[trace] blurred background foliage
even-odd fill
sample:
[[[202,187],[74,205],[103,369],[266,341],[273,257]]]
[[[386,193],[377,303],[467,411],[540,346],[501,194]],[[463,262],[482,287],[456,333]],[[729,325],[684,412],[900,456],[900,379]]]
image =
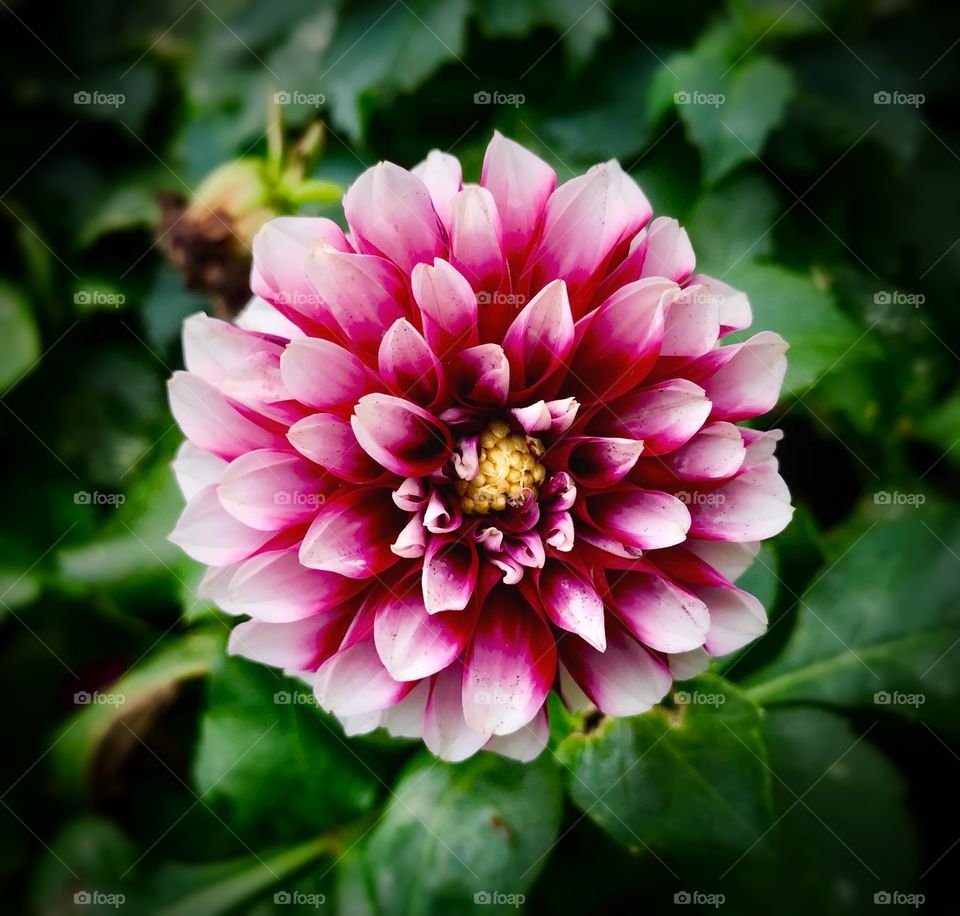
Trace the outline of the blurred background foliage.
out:
[[[93,0],[46,6],[6,0],[0,4],[4,122],[0,200],[0,419],[8,469],[1,479],[0,664],[5,680],[0,875],[9,912],[68,913],[89,894],[88,908],[152,914],[258,913],[326,908],[345,914],[472,913],[475,893],[524,895],[526,912],[673,912],[674,894],[724,894],[728,913],[872,913],[875,893],[924,894],[926,911],[955,912],[956,821],[943,816],[957,794],[960,517],[956,511],[960,424],[958,376],[960,135],[955,117],[960,10],[909,0],[738,0],[652,4],[631,0],[405,0],[393,2]],[[725,697],[722,706],[664,706],[631,721],[583,720],[554,707],[550,750],[526,767],[485,754],[458,766],[437,763],[417,745],[374,735],[348,740],[293,681],[223,654],[228,622],[195,595],[199,570],[165,540],[182,503],[167,466],[179,439],[166,406],[164,380],[179,364],[179,322],[195,309],[230,309],[247,256],[183,216],[200,182],[229,161],[260,178],[248,198],[210,184],[227,220],[276,212],[337,213],[338,189],[381,157],[412,166],[433,146],[457,153],[473,181],[494,127],[536,150],[566,179],[600,158],[619,157],[657,209],[687,226],[702,268],[749,292],[759,328],[778,329],[793,345],[782,405],[765,420],[786,430],[781,462],[799,509],[793,525],[764,552],[743,581],[769,608],[771,633],[688,688]],[[877,691],[924,696],[923,705],[877,700]],[[723,104],[686,104],[692,94],[723,97]]]

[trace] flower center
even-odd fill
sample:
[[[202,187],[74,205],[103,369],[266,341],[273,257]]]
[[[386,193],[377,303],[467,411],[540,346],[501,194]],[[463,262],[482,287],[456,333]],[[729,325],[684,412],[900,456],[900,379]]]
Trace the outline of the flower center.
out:
[[[536,498],[538,488],[546,478],[546,467],[537,460],[544,454],[544,446],[539,439],[510,431],[508,424],[501,420],[493,420],[479,437],[479,472],[469,481],[461,480],[457,482],[456,489],[461,498],[461,506],[464,513],[485,515],[491,511],[500,511],[510,507],[518,508],[524,504],[531,493]]]

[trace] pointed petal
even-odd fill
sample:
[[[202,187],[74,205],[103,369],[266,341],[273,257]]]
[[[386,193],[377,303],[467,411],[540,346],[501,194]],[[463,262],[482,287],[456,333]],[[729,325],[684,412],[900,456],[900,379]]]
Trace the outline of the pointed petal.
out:
[[[516,392],[526,392],[551,375],[567,358],[573,346],[574,326],[565,284],[558,280],[548,284],[524,307],[511,324],[504,338],[503,348],[510,363],[512,388]]]
[[[679,499],[659,491],[636,488],[614,493],[599,493],[585,498],[587,518],[599,531],[628,546],[645,550],[651,550],[668,547],[683,542],[691,523],[689,510]]]
[[[408,276],[418,262],[432,263],[434,258],[445,254],[437,216],[427,186],[413,174],[391,162],[382,162],[363,173],[350,187],[343,198],[344,213],[362,252],[381,256],[392,261]]]
[[[298,452],[338,478],[356,484],[369,483],[382,476],[385,472],[363,449],[357,441],[351,424],[341,417],[331,414],[317,413],[294,424],[288,432],[288,440]]]
[[[496,291],[500,286],[505,264],[501,244],[502,226],[496,204],[490,192],[482,187],[473,186],[464,189],[455,195],[451,203],[450,222],[450,262],[469,281],[474,290]]]
[[[553,623],[565,630],[578,635],[597,650],[603,652],[606,646],[603,603],[592,583],[582,574],[562,562],[549,560],[539,578],[539,592],[545,610]]]
[[[343,407],[355,403],[359,398],[373,389],[374,378],[362,361],[347,350],[329,341],[316,338],[304,338],[292,342],[286,347],[280,359],[280,369],[284,384],[291,395],[302,403],[320,409]]]
[[[716,302],[718,311],[721,335],[749,327],[752,322],[752,311],[748,298],[745,293],[735,289],[719,280],[705,275],[699,274],[691,278],[690,285],[697,284],[706,289]]]
[[[605,488],[621,481],[636,463],[644,447],[642,440],[585,436],[565,437],[550,452],[554,467],[565,467],[577,482],[596,489]]]
[[[717,298],[704,286],[690,285],[670,296],[667,300],[664,335],[660,353],[661,357],[674,357],[681,361],[697,358],[710,351],[715,345],[720,333]]]
[[[272,667],[302,671],[314,671],[336,651],[346,629],[348,618],[341,612],[316,614],[299,621],[280,623],[269,623],[258,620],[248,620],[235,627],[231,632],[228,645],[228,654],[242,657]]]
[[[183,350],[186,369],[214,385],[218,385],[231,370],[252,356],[262,353],[268,353],[279,356],[282,350],[281,346],[260,336],[243,330],[228,322],[212,318],[201,312],[190,316],[183,322]]]
[[[425,555],[422,579],[423,600],[428,613],[433,614],[444,611],[460,611],[467,607],[476,587],[479,565],[477,550],[471,541],[450,536],[434,536],[430,538]]]
[[[544,703],[556,670],[556,647],[549,629],[516,589],[497,586],[486,599],[465,659],[462,688],[464,716],[469,727],[486,735],[509,734],[529,723]]]
[[[546,746],[549,738],[549,725],[545,705],[529,724],[508,735],[496,735],[491,737],[484,746],[485,750],[491,751],[505,757],[523,762],[529,762],[537,758]]]
[[[617,615],[630,632],[644,644],[659,651],[670,653],[690,651],[703,645],[710,625],[710,618],[706,605],[695,596],[682,590],[665,578],[642,572],[626,572],[618,577],[612,585],[611,596]]]
[[[378,574],[391,566],[398,558],[390,549],[407,520],[405,514],[395,507],[387,489],[366,488],[352,491],[325,504],[305,535],[299,551],[300,563],[310,568],[331,571],[350,578],[365,579]]]
[[[381,343],[378,356],[380,375],[384,382],[397,394],[425,407],[430,406],[438,401],[444,392],[445,386],[444,373],[439,361],[423,336],[405,319],[398,319],[388,330]]]
[[[376,647],[382,661],[392,677],[399,681],[411,681],[431,676],[454,662],[468,642],[473,630],[473,614],[450,612],[428,614],[415,578],[406,581],[407,587],[402,595],[389,594],[377,613],[374,629]]]
[[[172,465],[178,485],[187,502],[207,486],[218,482],[227,465],[226,461],[198,447],[188,439],[182,443],[177,452]]]
[[[767,624],[766,613],[761,603],[752,595],[740,589],[732,588],[698,588],[698,594],[708,607],[710,615],[710,626],[705,645],[706,650],[712,655],[723,655],[743,647],[765,633]]]
[[[682,480],[702,481],[727,479],[739,471],[744,462],[746,451],[739,429],[731,423],[717,422],[706,425],[687,443],[663,459],[665,464]]]
[[[691,276],[695,265],[695,256],[686,232],[675,219],[660,216],[650,224],[646,240],[646,251],[641,276],[646,277],[664,277],[678,283],[682,283]]]
[[[210,566],[226,566],[244,560],[265,545],[273,536],[273,532],[257,530],[241,523],[224,509],[217,494],[217,485],[211,485],[198,493],[185,507],[168,539],[176,544],[191,558]]]
[[[510,365],[504,350],[498,344],[483,344],[464,351],[456,356],[451,363],[449,370],[450,387],[462,402],[482,406],[498,406],[504,404],[508,396],[510,385]]]
[[[412,169],[412,174],[421,180],[428,189],[434,209],[441,222],[449,233],[451,200],[462,186],[462,169],[459,160],[454,156],[435,149],[429,152],[425,160]]]
[[[421,312],[424,334],[429,344],[442,361],[446,362],[462,349],[478,344],[478,308],[476,296],[467,279],[445,260],[437,259],[432,266],[419,263],[414,270],[411,279],[414,298]]]
[[[598,433],[609,435],[619,435],[644,441],[644,455],[659,455],[672,451],[687,442],[703,425],[711,411],[711,403],[701,387],[684,379],[671,379],[630,393],[611,403],[598,414],[596,424]]]
[[[556,174],[550,166],[518,143],[506,138],[495,131],[485,153],[480,184],[491,193],[503,221],[502,241],[504,253],[515,267],[519,267],[533,242],[547,203],[556,186]]]
[[[304,331],[286,317],[268,301],[258,296],[253,296],[235,319],[236,326],[245,330],[274,337],[284,338],[288,340],[299,339],[304,336]]]
[[[424,716],[423,731],[423,740],[430,751],[442,759],[451,762],[461,762],[474,754],[486,743],[488,735],[470,729],[465,720],[461,692],[461,669],[459,664],[453,664],[436,675],[433,679]]]
[[[425,476],[440,468],[450,455],[453,443],[448,429],[422,408],[406,400],[385,394],[372,394],[363,397],[357,404],[351,421],[357,440],[366,452],[383,467],[401,476]]]
[[[691,510],[692,521],[690,529],[692,535],[710,540],[749,542],[767,539],[781,532],[788,525],[793,513],[788,488],[778,473],[768,466],[760,465],[751,468],[706,495],[712,498],[692,501]]]
[[[671,672],[665,664],[653,656],[620,626],[608,619],[606,650],[602,654],[582,641],[564,640],[560,642],[560,652],[563,663],[572,678],[596,707],[607,716],[630,716],[647,712],[666,695],[672,684]]]
[[[400,682],[393,679],[379,658],[373,639],[366,639],[338,652],[324,663],[317,672],[314,687],[315,695],[320,706],[341,718],[362,715],[383,710],[401,701],[415,686],[414,682]]]

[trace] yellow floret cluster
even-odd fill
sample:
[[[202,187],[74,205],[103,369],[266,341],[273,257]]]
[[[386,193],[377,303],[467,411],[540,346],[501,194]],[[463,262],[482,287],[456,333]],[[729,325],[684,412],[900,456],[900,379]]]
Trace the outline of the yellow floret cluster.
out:
[[[511,431],[509,425],[501,420],[494,420],[479,437],[479,469],[477,475],[469,481],[457,480],[456,489],[461,498],[461,506],[464,513],[481,515],[523,505],[530,492],[536,497],[538,488],[546,477],[546,467],[536,460],[544,454],[544,446],[538,439]]]

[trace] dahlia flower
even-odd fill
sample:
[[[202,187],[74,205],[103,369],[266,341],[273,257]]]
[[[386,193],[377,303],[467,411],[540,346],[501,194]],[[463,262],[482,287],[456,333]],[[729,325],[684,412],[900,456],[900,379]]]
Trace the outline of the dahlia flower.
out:
[[[701,672],[711,657],[738,649],[765,631],[761,602],[734,584],[763,541],[784,529],[793,511],[773,453],[781,433],[737,426],[775,405],[785,370],[785,342],[769,331],[729,344],[721,339],[752,321],[746,295],[695,271],[688,235],[673,218],[654,218],[645,194],[614,160],[560,185],[547,163],[497,133],[486,150],[479,184],[463,184],[458,159],[435,150],[411,172],[385,161],[361,174],[342,200],[349,233],[327,219],[286,217],[268,222],[255,238],[251,305],[235,325],[196,314],[184,323],[185,365],[169,382],[172,410],[186,437],[174,467],[188,502],[171,538],[208,569],[201,588],[225,612],[249,618],[232,629],[229,651],[300,676],[352,735],[383,726],[395,735],[418,737],[439,757],[460,761],[484,747],[523,760],[535,758],[548,740],[547,695],[554,686],[566,705],[622,717],[645,712],[664,697],[673,682]]]

